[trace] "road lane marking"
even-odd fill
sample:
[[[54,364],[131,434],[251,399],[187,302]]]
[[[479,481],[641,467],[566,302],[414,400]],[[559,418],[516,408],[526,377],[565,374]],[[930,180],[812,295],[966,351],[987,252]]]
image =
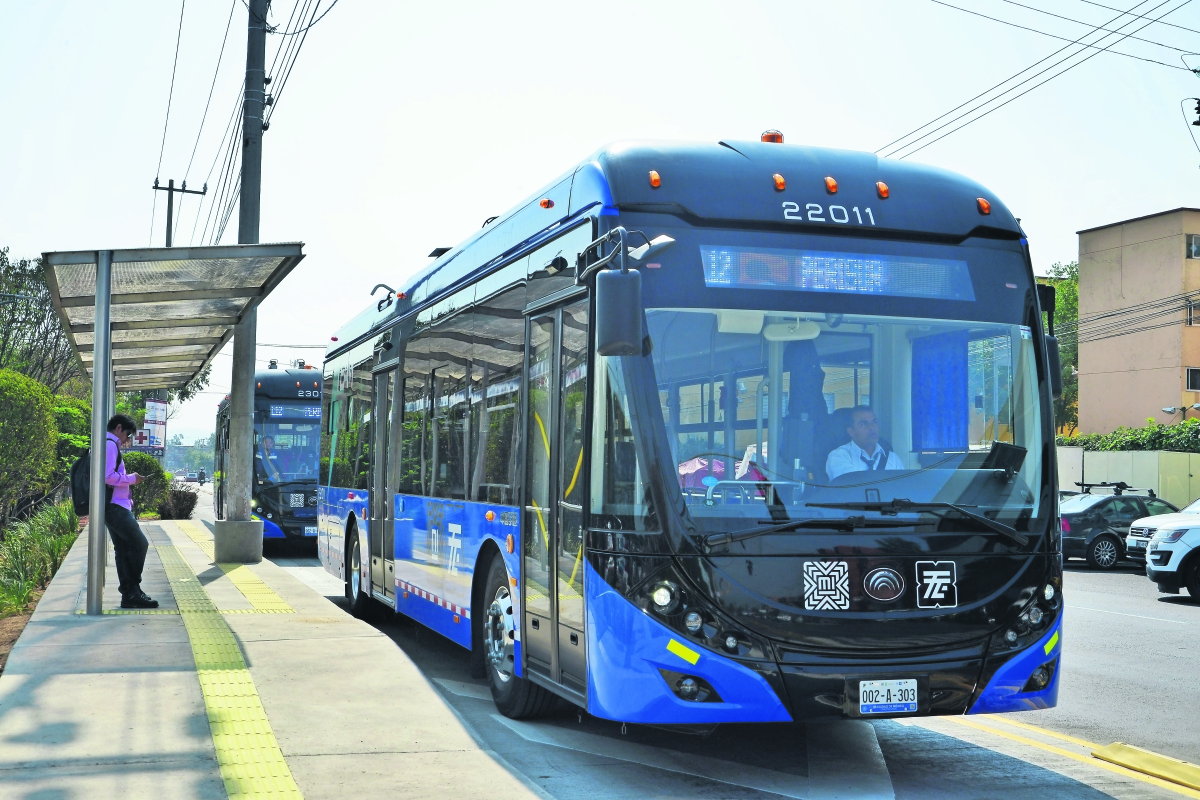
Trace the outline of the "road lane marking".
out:
[[[1043,735],[1066,741],[1091,749],[1101,747],[1098,744],[1030,724],[996,715],[981,715],[977,718],[984,719],[990,722],[996,722],[1028,730]]]
[[[1071,609],[1086,610],[1096,612],[1149,620],[1186,625],[1187,622],[1162,618],[1131,614],[1081,606],[1073,605],[1066,606]]]
[[[1121,776],[1150,784],[1187,797],[1200,800],[1200,791],[1189,789],[1174,783],[1128,769],[1091,756],[1081,754],[1053,745],[1037,741],[1031,738],[1008,732],[958,716],[946,716],[938,718],[960,725],[965,726],[1083,763],[1106,770]]]
[[[302,800],[302,795],[292,776],[277,742],[236,638],[179,550],[173,545],[155,545],[167,576],[189,638],[208,718],[216,756],[228,796],[233,800]]]
[[[493,719],[516,733],[527,741],[624,761],[676,773],[803,800],[833,800],[837,798],[871,798],[879,800],[893,800],[894,794],[872,726],[864,722],[817,723],[820,730],[809,734],[810,762],[808,777],[710,758],[698,758],[694,755],[540,723],[520,722],[493,713]],[[879,780],[879,768],[884,770],[886,787]],[[846,730],[834,731],[839,725],[847,725]]]

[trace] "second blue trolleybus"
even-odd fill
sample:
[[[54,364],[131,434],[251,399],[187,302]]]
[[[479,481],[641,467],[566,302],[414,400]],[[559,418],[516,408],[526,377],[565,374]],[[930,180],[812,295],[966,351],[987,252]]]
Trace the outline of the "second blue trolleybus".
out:
[[[317,488],[322,386],[319,373],[312,367],[282,368],[272,359],[267,369],[255,372],[252,505],[254,518],[263,520],[264,539],[315,539],[317,532]],[[219,405],[217,414],[213,495],[216,518],[224,520],[226,511],[225,478],[229,447],[229,400],[227,396]]]
[[[502,714],[536,716],[561,696],[599,717],[635,723],[684,724],[1017,711],[1054,706],[1058,691],[1063,609],[1052,411],[1059,371],[1049,292],[1035,284],[1026,239],[1010,211],[986,189],[953,173],[869,155],[764,142],[631,143],[607,147],[403,281],[338,332],[325,357],[318,549],[325,569],[344,580],[352,611],[379,602],[469,649]]]

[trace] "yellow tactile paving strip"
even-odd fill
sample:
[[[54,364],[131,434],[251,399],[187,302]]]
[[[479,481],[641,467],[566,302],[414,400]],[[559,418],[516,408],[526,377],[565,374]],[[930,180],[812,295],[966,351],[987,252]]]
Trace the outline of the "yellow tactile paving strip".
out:
[[[252,605],[254,609],[223,610],[223,613],[295,613],[294,609],[247,567],[240,564],[218,564],[230,580]],[[211,559],[215,559],[214,546],[211,537],[195,523],[190,521],[176,521],[176,525]]]
[[[233,800],[302,798],[274,735],[237,641],[228,625],[177,548],[169,545],[157,545],[157,550],[173,592],[190,641],[209,721],[218,763],[228,796]]]

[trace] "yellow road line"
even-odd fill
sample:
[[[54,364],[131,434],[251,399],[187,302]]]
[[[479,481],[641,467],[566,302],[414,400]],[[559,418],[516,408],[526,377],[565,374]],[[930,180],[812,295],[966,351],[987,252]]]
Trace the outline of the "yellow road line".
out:
[[[1084,740],[1019,721],[1010,719],[997,715],[981,715],[979,719],[985,719],[989,722],[996,722],[1024,729],[1043,735],[1070,742],[1092,750],[1101,746],[1100,745]]]
[[[1091,753],[1094,757],[1191,788],[1200,790],[1200,767],[1187,762],[1123,743],[1117,742],[1104,747],[1099,747]]]
[[[947,716],[940,718],[968,727],[1062,756],[1094,767],[1098,767],[1121,776],[1157,786],[1187,797],[1200,799],[1200,791],[1196,791],[1101,760],[1016,734],[1004,731],[960,717]]]
[[[233,800],[268,798],[281,800],[302,799],[302,795],[292,776],[272,730],[237,641],[228,625],[177,548],[169,544],[156,547],[169,581],[188,635],[206,708],[218,763],[228,796]]]
[[[294,613],[294,609],[245,565],[237,564],[217,564],[235,586],[250,602],[256,611],[266,613]],[[175,523],[211,559],[215,559],[213,540],[194,522],[183,520]],[[249,610],[237,610],[237,613],[254,613]],[[230,613],[230,609],[223,612]]]

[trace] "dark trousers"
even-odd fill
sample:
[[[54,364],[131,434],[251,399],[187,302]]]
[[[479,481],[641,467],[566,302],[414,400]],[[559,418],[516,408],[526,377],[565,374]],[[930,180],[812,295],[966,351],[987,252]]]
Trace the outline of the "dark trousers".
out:
[[[119,579],[119,591],[123,598],[139,593],[143,569],[148,548],[148,541],[132,512],[122,506],[112,503],[107,503],[105,513],[105,522],[114,545],[116,569]]]

